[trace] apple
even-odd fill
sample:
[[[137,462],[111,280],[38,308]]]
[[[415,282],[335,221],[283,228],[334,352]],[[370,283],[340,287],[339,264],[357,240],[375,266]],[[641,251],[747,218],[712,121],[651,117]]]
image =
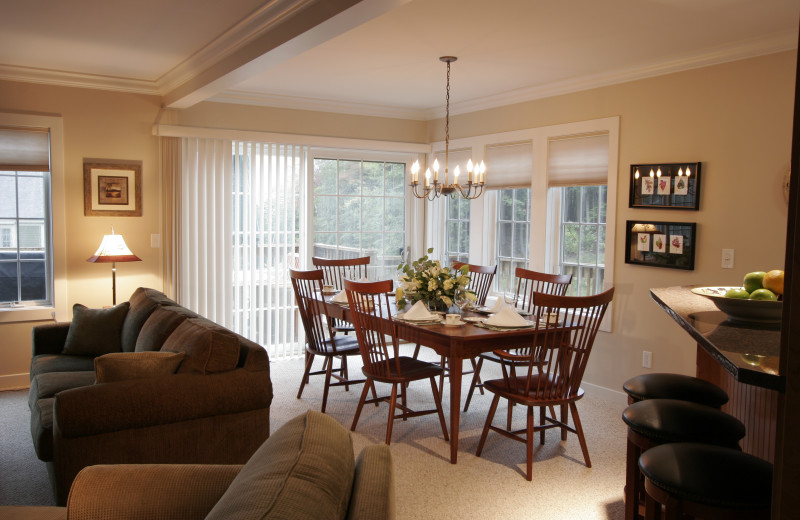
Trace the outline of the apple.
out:
[[[763,279],[766,274],[764,271],[758,271],[752,272],[746,274],[743,281],[743,287],[747,292],[752,294],[755,290],[763,288]]]
[[[730,288],[725,292],[725,297],[730,298],[744,299],[748,299],[751,295],[743,288]]]
[[[777,301],[777,296],[773,292],[767,289],[758,289],[754,291],[750,294],[750,299],[754,300],[758,300]]]

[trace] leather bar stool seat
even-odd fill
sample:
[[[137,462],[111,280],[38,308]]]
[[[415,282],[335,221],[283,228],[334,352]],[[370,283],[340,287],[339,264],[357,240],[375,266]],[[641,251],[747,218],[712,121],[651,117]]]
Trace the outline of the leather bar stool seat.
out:
[[[641,517],[645,497],[644,488],[644,480],[638,466],[639,457],[647,450],[656,446],[669,443],[690,442],[721,446],[739,451],[739,441],[745,436],[745,425],[733,416],[711,407],[691,402],[672,399],[650,399],[631,404],[624,411],[622,417],[628,428],[626,465],[625,506],[625,520],[634,520]]]
[[[726,392],[712,383],[695,377],[678,374],[662,373],[653,373],[640,375],[627,380],[623,385],[623,389],[628,395],[629,404],[642,400],[663,398],[680,400],[693,402],[720,409],[729,399]]]
[[[645,478],[646,502],[646,513],[648,518],[661,518],[662,506],[667,519],[688,517],[709,520],[770,519],[773,466],[769,462],[743,452],[722,447],[693,443],[673,443],[656,446],[642,454],[638,465]]]

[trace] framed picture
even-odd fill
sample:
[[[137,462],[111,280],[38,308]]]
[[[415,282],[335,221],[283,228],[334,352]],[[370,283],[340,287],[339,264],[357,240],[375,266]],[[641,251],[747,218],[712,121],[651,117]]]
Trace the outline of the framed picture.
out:
[[[626,263],[685,270],[693,270],[696,239],[696,223],[675,222],[633,221],[629,220],[626,223]]]
[[[684,209],[699,210],[701,163],[697,162],[690,163],[631,164],[629,207],[669,209]]]
[[[84,162],[84,216],[142,216],[141,163],[137,162],[125,163],[114,163]]]

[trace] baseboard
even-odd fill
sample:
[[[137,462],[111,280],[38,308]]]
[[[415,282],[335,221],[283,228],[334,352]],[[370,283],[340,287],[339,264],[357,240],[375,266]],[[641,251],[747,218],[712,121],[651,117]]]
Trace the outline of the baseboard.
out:
[[[17,390],[30,388],[30,379],[28,373],[23,373],[21,374],[12,374],[0,376],[0,391]]]
[[[627,407],[627,394],[623,392],[606,388],[601,386],[585,382],[581,382],[581,387],[585,390],[586,394],[603,400],[611,404],[623,407]]]

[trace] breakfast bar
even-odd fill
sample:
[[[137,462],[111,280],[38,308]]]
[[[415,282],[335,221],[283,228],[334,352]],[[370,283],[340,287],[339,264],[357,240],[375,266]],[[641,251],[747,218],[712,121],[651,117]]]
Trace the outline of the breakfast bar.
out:
[[[784,389],[785,378],[779,374],[780,323],[747,322],[731,319],[710,300],[692,292],[693,285],[650,289],[651,298],[660,306],[697,342],[697,376],[718,385],[729,394],[730,400],[722,409],[745,423],[747,433],[741,444],[743,451],[772,462],[774,456],[778,395]]]

